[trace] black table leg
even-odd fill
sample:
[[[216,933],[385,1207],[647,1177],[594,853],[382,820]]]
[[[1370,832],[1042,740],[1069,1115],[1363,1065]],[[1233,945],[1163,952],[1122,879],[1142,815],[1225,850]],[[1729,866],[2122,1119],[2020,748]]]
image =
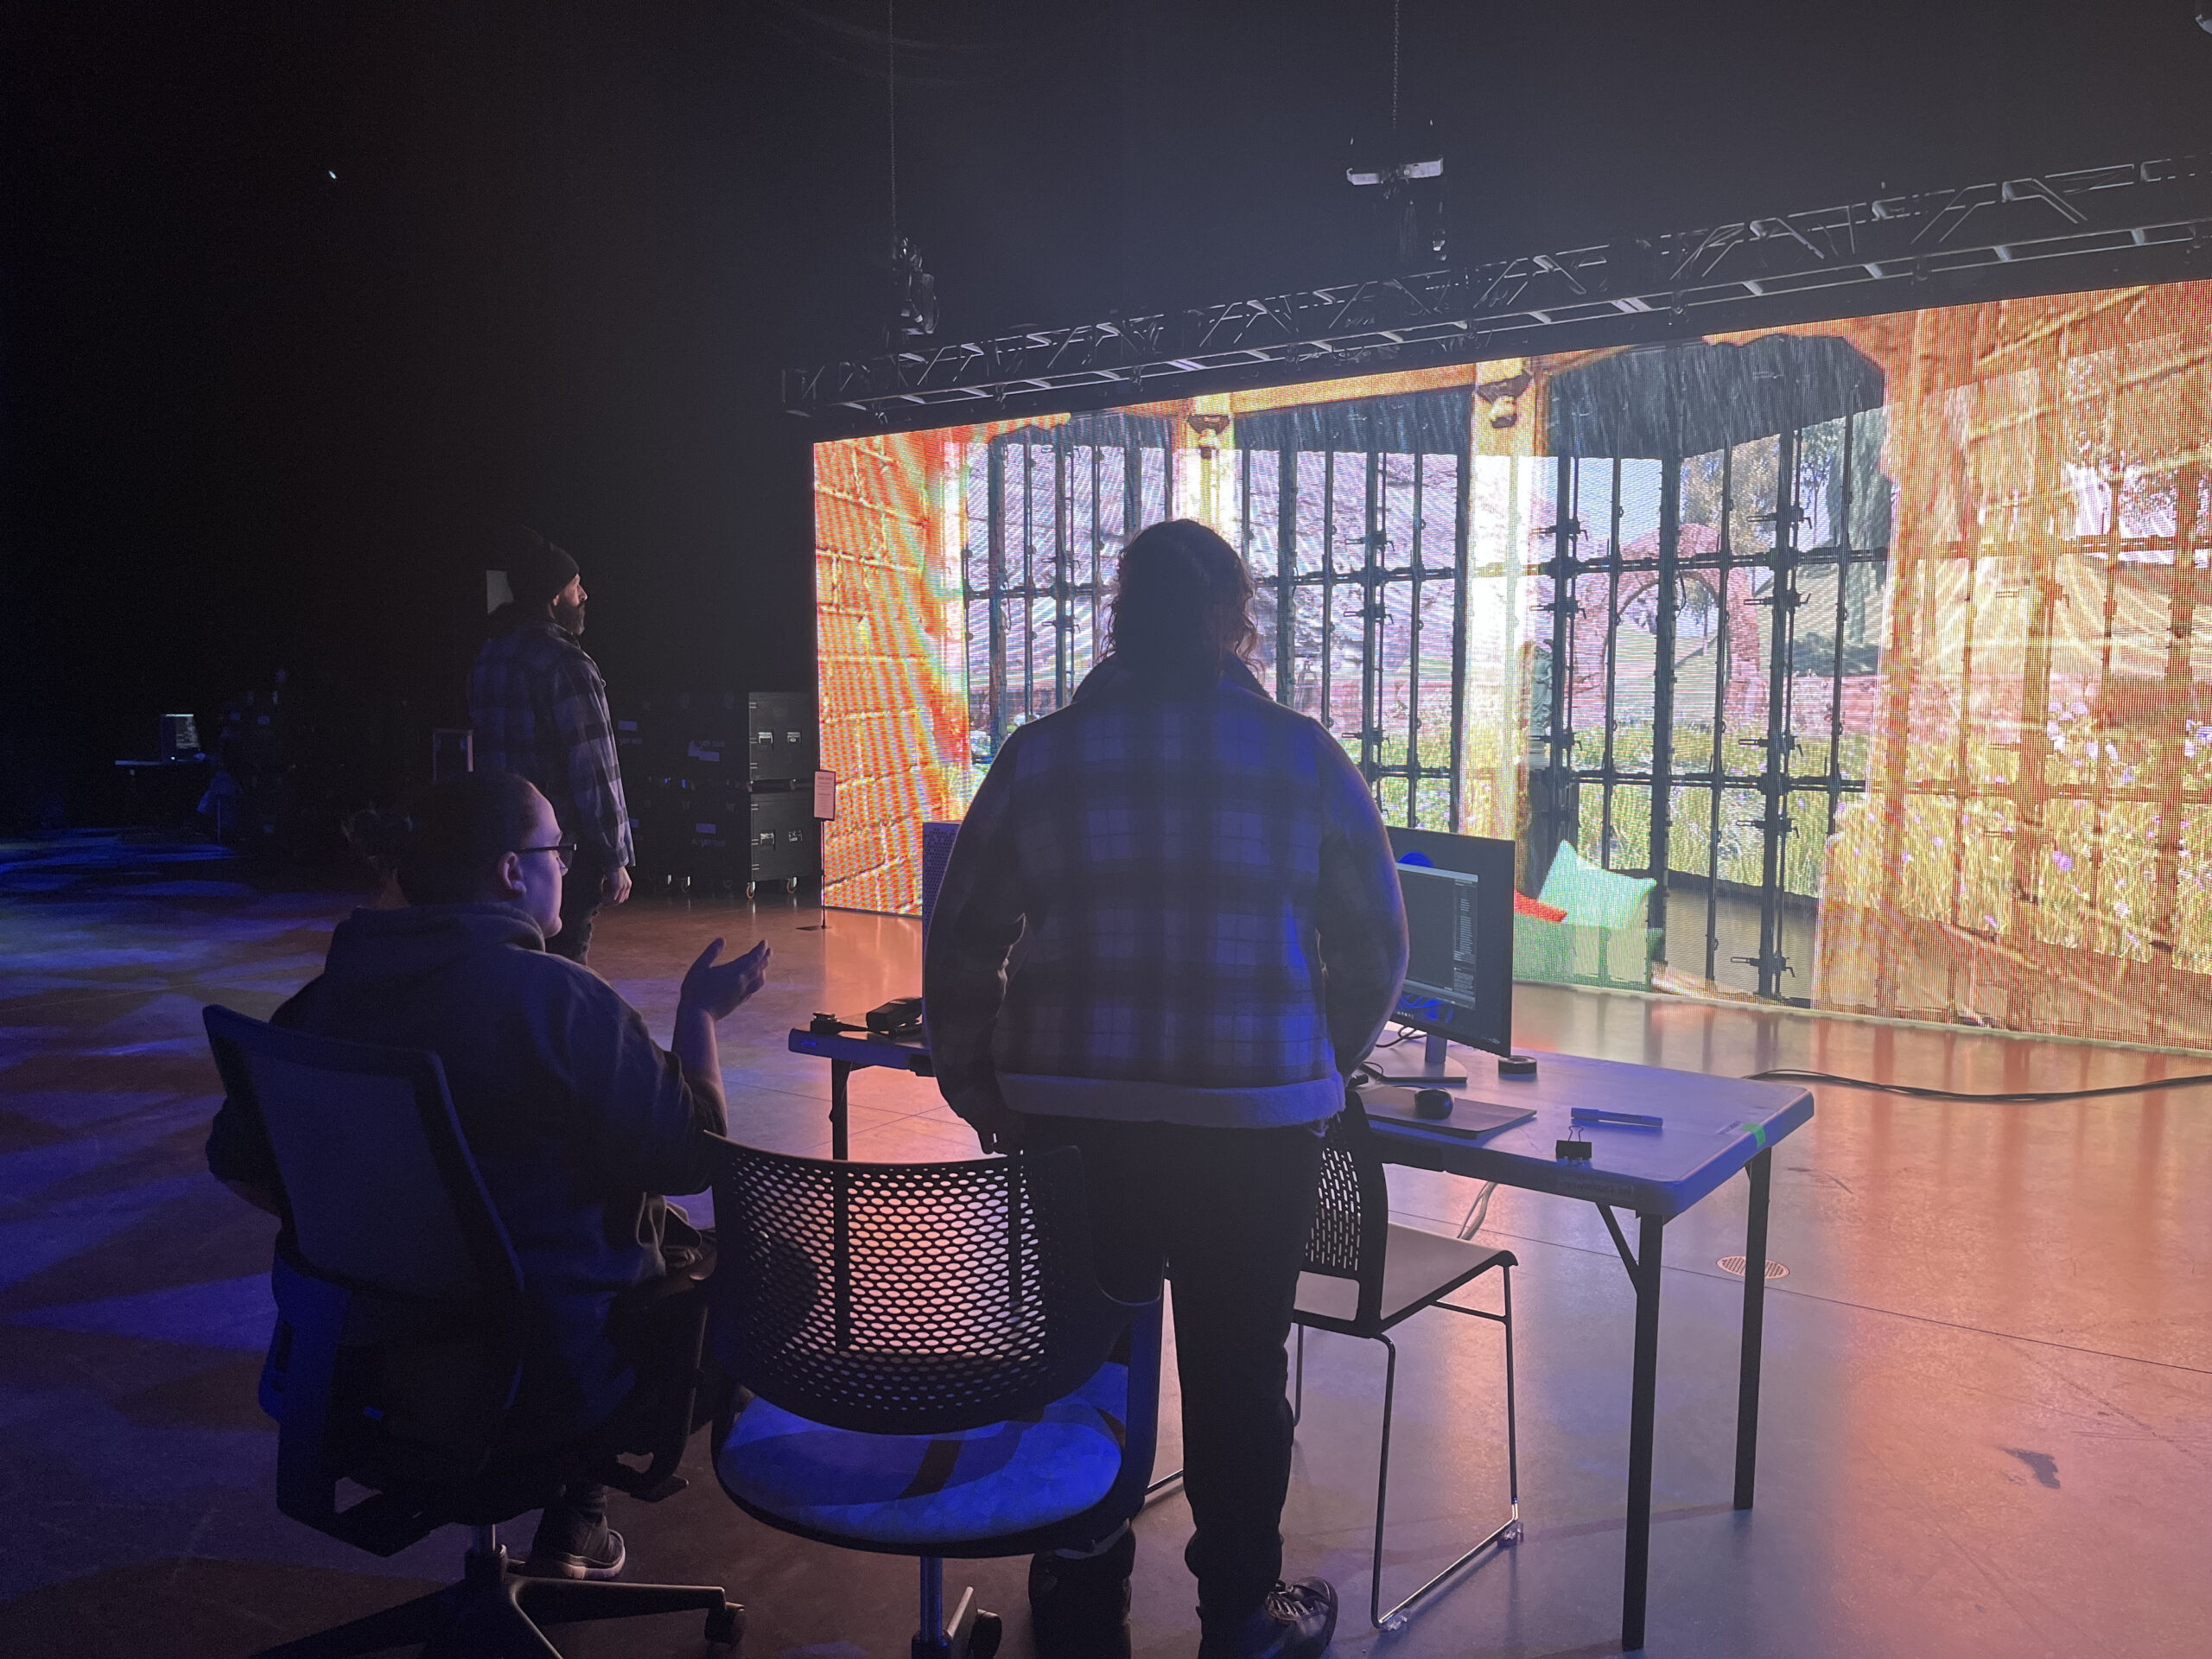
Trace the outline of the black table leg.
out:
[[[1733,1507],[1740,1510],[1753,1507],[1763,1335],[1763,1321],[1771,1168],[1771,1147],[1761,1150],[1746,1166],[1751,1185],[1746,1243]]]
[[[1635,1268],[1636,1311],[1629,1466],[1629,1484],[1621,1644],[1625,1652],[1643,1648],[1648,1579],[1659,1313],[1664,1217],[1640,1213],[1638,1246]]]
[[[833,1191],[833,1313],[836,1344],[842,1350],[851,1345],[850,1222],[849,1194],[841,1176]],[[832,1134],[832,1159],[840,1161],[849,1159],[849,1078],[857,1066],[853,1063],[832,1058],[830,1120]]]

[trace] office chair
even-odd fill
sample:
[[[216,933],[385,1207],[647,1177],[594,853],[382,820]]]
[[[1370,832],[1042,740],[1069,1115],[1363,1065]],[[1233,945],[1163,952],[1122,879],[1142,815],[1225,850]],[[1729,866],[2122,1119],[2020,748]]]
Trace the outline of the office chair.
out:
[[[1156,1443],[1161,1303],[1122,1304],[1099,1289],[1091,1270],[1079,1153],[1071,1148],[953,1164],[870,1164],[789,1157],[726,1143],[719,1151],[714,1196],[723,1268],[713,1281],[709,1345],[725,1370],[756,1397],[715,1433],[716,1473],[727,1494],[747,1514],[786,1533],[847,1548],[918,1557],[921,1595],[912,1659],[989,1659],[1002,1632],[999,1617],[976,1609],[971,1588],[948,1620],[944,1609],[943,1560],[1089,1548],[1109,1538],[1141,1508]]]
[[[1491,1545],[1509,1546],[1520,1539],[1510,1284],[1514,1255],[1391,1223],[1383,1164],[1357,1096],[1351,1096],[1327,1133],[1314,1219],[1293,1317],[1297,1338],[1294,1422],[1302,1418],[1303,1355],[1306,1329],[1333,1332],[1381,1343],[1387,1351],[1370,1593],[1370,1622],[1377,1630],[1402,1629],[1415,1604]],[[1429,1306],[1498,1323],[1503,1326],[1510,1515],[1505,1522],[1387,1611],[1381,1607],[1387,1489],[1397,1351],[1388,1332]],[[1503,1313],[1460,1306],[1443,1299],[1494,1268],[1502,1272]]]
[[[553,1652],[537,1624],[702,1611],[707,1640],[734,1646],[742,1637],[743,1612],[718,1588],[512,1576],[496,1526],[548,1503],[571,1480],[596,1480],[653,1502],[684,1487],[674,1472],[691,1430],[706,1307],[703,1286],[671,1295],[651,1313],[667,1368],[642,1380],[630,1407],[577,1445],[518,1458],[496,1449],[520,1374],[524,1299],[519,1265],[461,1133],[435,1054],[342,1042],[276,1028],[212,1006],[203,1018],[226,1090],[260,1116],[275,1156],[289,1212],[271,1271],[279,1315],[259,1387],[262,1407],[278,1421],[277,1504],[283,1514],[378,1556],[389,1556],[448,1522],[474,1529],[461,1583],[340,1628],[270,1649],[263,1659],[331,1659],[421,1643],[430,1659],[505,1651]],[[336,1486],[344,1478],[372,1494],[340,1510]],[[620,1461],[618,1452],[649,1456],[643,1471]]]

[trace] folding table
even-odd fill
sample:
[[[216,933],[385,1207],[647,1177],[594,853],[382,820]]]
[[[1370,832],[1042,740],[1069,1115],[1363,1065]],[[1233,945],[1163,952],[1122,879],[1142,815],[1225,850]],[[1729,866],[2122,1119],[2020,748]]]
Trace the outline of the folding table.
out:
[[[1733,1503],[1739,1510],[1753,1506],[1772,1147],[1813,1116],[1813,1096],[1800,1085],[1759,1082],[1538,1052],[1538,1074],[1532,1079],[1500,1079],[1482,1056],[1463,1053],[1471,1083],[1456,1098],[1530,1107],[1536,1117],[1477,1140],[1370,1115],[1385,1160],[1595,1204],[1629,1273],[1636,1300],[1621,1643],[1624,1651],[1640,1650],[1645,1637],[1661,1270],[1665,1226],[1741,1172],[1750,1185],[1741,1333]],[[794,1029],[789,1048],[830,1060],[833,1156],[848,1156],[848,1083],[852,1071],[871,1065],[933,1076],[929,1053],[922,1043]],[[1575,1106],[1659,1116],[1658,1128],[1572,1124]],[[1588,1162],[1561,1161],[1555,1145],[1580,1139],[1592,1148]],[[1639,1236],[1632,1250],[1616,1211],[1635,1215]]]

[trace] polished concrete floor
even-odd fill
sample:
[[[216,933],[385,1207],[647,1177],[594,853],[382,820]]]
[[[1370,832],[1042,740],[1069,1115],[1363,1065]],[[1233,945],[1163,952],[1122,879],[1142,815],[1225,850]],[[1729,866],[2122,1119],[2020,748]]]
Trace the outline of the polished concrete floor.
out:
[[[1777,1152],[1767,1349],[1758,1507],[1729,1508],[1738,1285],[1717,1262],[1743,1247],[1744,1184],[1734,1182],[1670,1229],[1664,1279],[1649,1649],[1662,1656],[2198,1655],[2212,1652],[2212,1094],[2187,1089],[2083,1103],[1993,1107],[1822,1087],[1816,1118]],[[445,1533],[381,1563],[308,1532],[273,1510],[274,1431],[254,1406],[271,1225],[206,1177],[199,1152],[216,1092],[198,1020],[209,1001],[262,1015],[315,971],[346,894],[268,889],[207,852],[83,839],[0,849],[0,1655],[238,1655],[408,1597],[455,1569],[461,1539]],[[1629,1283],[1592,1210],[1500,1192],[1482,1234],[1516,1251],[1524,1542],[1469,1574],[1401,1635],[1374,1637],[1362,1618],[1382,1361],[1367,1344],[1316,1338],[1285,1530],[1291,1570],[1334,1577],[1347,1602],[1341,1654],[1577,1656],[1617,1651],[1630,1338]],[[641,900],[606,918],[594,964],[664,1030],[683,966],[707,937],[773,942],[772,986],[724,1026],[724,1065],[740,1137],[798,1153],[828,1149],[824,1069],[784,1049],[784,1033],[817,1007],[851,1014],[918,988],[918,927],[904,920],[801,910],[778,898],[759,907]],[[1781,1065],[1969,1090],[2074,1087],[2200,1070],[2188,1058],[1527,987],[1516,1000],[1522,1045],[1732,1075]],[[691,1490],[658,1507],[616,1502],[637,1577],[723,1583],[751,1608],[753,1656],[904,1655],[913,1618],[912,1566],[785,1540],[736,1513],[695,1456]],[[1432,1315],[1402,1331],[1388,1588],[1400,1593],[1490,1523],[1503,1502],[1500,1368],[1494,1326]],[[957,1159],[975,1145],[922,1082],[880,1072],[855,1082],[855,1155]],[[1134,1632],[1141,1656],[1194,1651],[1193,1591],[1179,1560],[1188,1511],[1170,1496],[1142,1517]],[[570,1658],[699,1654],[696,1624],[677,1618],[567,1634]],[[1448,1177],[1398,1172],[1393,1199],[1403,1219],[1456,1229],[1475,1190]],[[1018,1560],[964,1573],[1008,1614],[1007,1654],[1028,1654]]]

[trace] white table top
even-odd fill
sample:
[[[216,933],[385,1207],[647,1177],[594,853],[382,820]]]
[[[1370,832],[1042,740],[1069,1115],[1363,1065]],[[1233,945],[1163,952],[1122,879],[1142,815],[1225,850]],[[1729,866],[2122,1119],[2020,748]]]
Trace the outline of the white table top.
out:
[[[1536,1118],[1475,1141],[1377,1116],[1369,1120],[1387,1161],[1434,1169],[1673,1218],[1718,1188],[1758,1154],[1809,1121],[1815,1112],[1812,1094],[1800,1084],[1748,1080],[1535,1051],[1539,1075],[1529,1080],[1500,1079],[1492,1057],[1452,1045],[1452,1058],[1468,1072],[1469,1086],[1452,1091],[1456,1099],[1534,1108]],[[819,1035],[798,1028],[789,1034],[791,1050],[862,1065],[887,1065],[929,1075],[924,1045],[855,1034]],[[1576,1106],[1656,1115],[1666,1121],[1661,1129],[1571,1123],[1569,1113]],[[1557,1141],[1586,1140],[1593,1151],[1588,1164],[1564,1164],[1554,1156]]]
[[[1500,1079],[1492,1058],[1453,1046],[1452,1059],[1467,1069],[1469,1085],[1452,1091],[1455,1099],[1535,1109],[1536,1117],[1475,1141],[1375,1116],[1369,1120],[1389,1160],[1604,1204],[1669,1218],[1684,1212],[1745,1166],[1752,1158],[1811,1119],[1814,1096],[1801,1084],[1748,1080],[1534,1051],[1539,1074],[1529,1080]],[[1662,1128],[1573,1124],[1568,1115],[1579,1106],[1663,1117]],[[1592,1147],[1588,1164],[1568,1164],[1555,1158],[1558,1141],[1583,1140]]]

